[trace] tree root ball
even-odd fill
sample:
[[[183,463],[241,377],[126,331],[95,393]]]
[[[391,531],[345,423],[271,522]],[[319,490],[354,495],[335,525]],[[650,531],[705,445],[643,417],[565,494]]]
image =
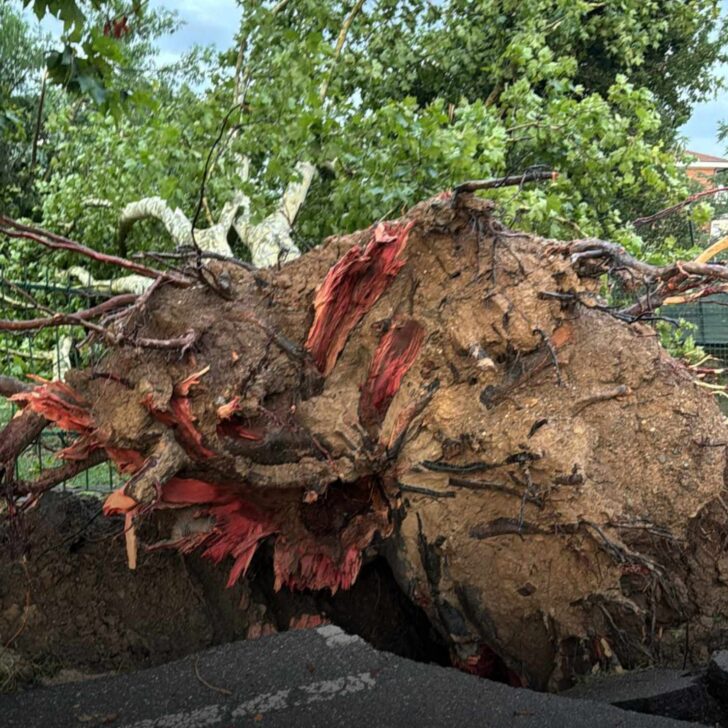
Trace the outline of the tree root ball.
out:
[[[27,408],[79,436],[62,457],[81,461],[102,449],[130,477],[124,489],[108,498],[106,512],[124,514],[130,564],[140,547],[198,551],[216,562],[231,559],[230,584],[243,577],[262,541],[272,544],[276,588],[346,590],[356,579],[364,559],[384,553],[402,589],[426,613],[461,667],[486,676],[497,659],[514,683],[554,689],[568,685],[575,675],[658,660],[682,663],[684,649],[697,658],[725,637],[719,622],[728,609],[724,482],[726,430],[716,403],[661,347],[651,327],[617,321],[599,304],[599,281],[572,261],[567,245],[508,231],[493,218],[491,204],[469,194],[443,194],[412,209],[404,219],[335,239],[279,269],[251,271],[218,262],[208,266],[217,290],[202,284],[183,289],[161,284],[129,318],[112,324],[137,337],[172,339],[195,330],[195,346],[185,352],[128,348],[113,348],[95,369],[71,372],[64,383],[48,383],[16,397]],[[136,543],[135,524],[154,515],[168,526],[168,538],[154,544]]]

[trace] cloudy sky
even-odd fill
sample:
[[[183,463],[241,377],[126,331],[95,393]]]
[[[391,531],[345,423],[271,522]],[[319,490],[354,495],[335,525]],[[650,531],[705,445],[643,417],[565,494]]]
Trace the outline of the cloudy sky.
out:
[[[164,62],[175,58],[195,44],[206,45],[211,44],[221,49],[229,48],[238,24],[239,10],[235,0],[150,0],[150,7],[164,7],[176,10],[184,23],[183,27],[176,33],[161,40],[161,51],[160,60]],[[690,121],[681,129],[686,138],[688,149],[723,156],[728,154],[728,143],[720,143],[717,138],[718,121],[728,121],[728,90],[715,98],[698,105]],[[728,0],[722,0],[724,12],[728,12]],[[728,79],[728,66],[721,71]]]

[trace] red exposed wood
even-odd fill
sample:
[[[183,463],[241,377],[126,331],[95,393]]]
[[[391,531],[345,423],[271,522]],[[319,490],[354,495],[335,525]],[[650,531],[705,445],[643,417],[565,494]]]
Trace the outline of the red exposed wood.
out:
[[[330,589],[333,594],[340,588],[349,589],[358,576],[362,563],[361,550],[353,546],[346,549],[341,557],[337,559],[324,551],[321,545],[312,540],[305,543],[292,546],[280,537],[276,543],[274,558],[275,590],[279,590],[284,587],[294,590],[310,589],[315,590]]]
[[[203,445],[201,432],[193,425],[196,419],[192,412],[191,403],[188,397],[191,388],[199,383],[203,375],[209,370],[209,366],[198,372],[194,373],[175,385],[169,404],[169,409],[163,410],[155,407],[152,394],[147,394],[141,402],[156,419],[169,427],[175,428],[179,442],[184,447],[188,454],[196,459],[215,457],[215,453]]]
[[[353,530],[343,547],[320,542],[312,536],[299,536],[292,543],[285,536],[277,514],[257,507],[231,488],[191,478],[174,477],[161,486],[159,500],[151,507],[156,510],[199,505],[201,515],[207,514],[214,520],[212,530],[193,534],[179,541],[163,544],[187,553],[203,548],[202,556],[218,563],[229,557],[233,560],[228,582],[230,587],[246,573],[261,542],[272,535],[276,538],[274,557],[275,589],[330,589],[333,593],[340,588],[347,589],[355,582],[361,568],[363,548],[370,542],[372,533]],[[120,488],[108,496],[104,505],[105,515],[125,515],[128,524],[141,507]]]
[[[343,348],[351,331],[379,298],[405,263],[402,254],[407,243],[409,233],[414,223],[410,222],[403,224],[391,225],[379,224],[375,229],[371,239],[364,250],[359,246],[352,247],[330,270],[316,294],[314,302],[315,317],[306,342],[306,349],[310,351],[320,371],[326,374],[330,372]]]
[[[227,420],[233,417],[233,416],[239,409],[240,396],[233,397],[229,402],[217,408],[217,416],[219,420]]]
[[[141,468],[144,462],[144,458],[142,454],[135,450],[131,449],[108,447],[108,445],[105,449],[109,457],[116,466],[120,473],[127,474],[133,474]]]
[[[114,491],[107,496],[105,500],[102,508],[104,515],[108,516],[115,515],[123,515],[135,511],[138,507],[137,502],[123,492],[123,487]]]
[[[99,449],[101,444],[93,431],[83,434],[72,443],[71,445],[56,452],[55,457],[59,459],[70,461],[83,461],[90,457],[90,455]]]
[[[58,425],[61,429],[86,434],[94,428],[94,422],[87,408],[69,386],[61,382],[48,382],[29,391],[16,394],[9,399],[21,403],[32,411],[43,416],[48,420]]]
[[[162,486],[162,499],[165,504],[189,505],[206,504],[228,502],[233,499],[230,490],[198,479],[176,477],[171,479]]]
[[[253,441],[262,441],[264,436],[259,433],[255,432],[234,421],[223,422],[218,425],[217,429],[218,435]]]
[[[261,541],[276,532],[278,528],[269,517],[250,504],[240,499],[237,499],[231,503],[211,508],[210,513],[215,519],[215,528],[204,544],[208,546],[202,555],[217,563],[230,555],[234,560],[227,583],[228,587],[234,585],[240,576],[244,576]]]
[[[424,328],[411,318],[394,324],[383,336],[373,358],[366,381],[362,389],[359,404],[359,416],[362,423],[367,426],[381,423],[395,394],[399,389],[402,379],[414,362],[420,350],[424,337]]]
[[[190,400],[186,397],[183,398],[173,397],[170,403],[172,416],[177,426],[180,441],[187,451],[199,458],[209,458],[214,457],[215,453],[203,445],[201,432],[193,424],[196,419],[192,413]]]
[[[261,434],[249,429],[236,420],[236,414],[239,409],[240,397],[235,396],[229,402],[217,408],[217,415],[219,422],[217,429],[217,435],[253,441],[262,441],[263,437]]]
[[[56,457],[63,460],[82,462],[90,458],[102,445],[96,432],[96,426],[87,404],[70,386],[60,381],[48,381],[37,378],[35,380],[45,382],[27,392],[23,392],[13,396],[11,400],[21,403],[29,410],[43,417],[48,421],[54,423],[61,429],[79,434],[78,438],[67,447],[57,452]]]

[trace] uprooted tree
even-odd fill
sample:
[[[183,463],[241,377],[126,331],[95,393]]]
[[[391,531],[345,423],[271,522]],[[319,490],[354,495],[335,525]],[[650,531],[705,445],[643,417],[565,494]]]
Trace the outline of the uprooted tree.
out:
[[[272,549],[276,589],[344,590],[355,581],[364,560],[384,554],[405,594],[423,609],[460,666],[484,675],[500,660],[514,680],[536,687],[559,687],[598,664],[605,668],[700,657],[723,640],[728,600],[727,506],[724,498],[727,432],[715,400],[686,367],[665,353],[648,323],[668,296],[699,296],[728,286],[728,270],[718,265],[683,263],[656,268],[636,260],[618,246],[595,238],[559,243],[508,230],[495,219],[491,203],[473,194],[476,182],[424,202],[402,218],[335,239],[282,266],[258,269],[225,256],[210,258],[195,249],[173,270],[160,271],[125,259],[101,256],[150,282],[143,292],[117,295],[87,310],[31,321],[0,322],[1,329],[77,324],[108,349],[99,364],[33,387],[2,379],[2,392],[24,407],[0,435],[3,488],[10,517],[18,518],[60,480],[109,458],[128,479],[104,504],[107,515],[122,515],[129,563],[134,568],[138,549],[166,547],[200,554],[230,569],[230,583],[243,578],[258,550]],[[13,462],[50,422],[76,436],[59,456],[63,463],[29,483],[15,479]],[[99,259],[99,254],[65,238],[2,218],[2,232]],[[604,273],[619,281],[634,300],[621,309],[609,308],[600,296]],[[146,519],[157,519],[168,535],[159,544],[140,543],[137,527]]]

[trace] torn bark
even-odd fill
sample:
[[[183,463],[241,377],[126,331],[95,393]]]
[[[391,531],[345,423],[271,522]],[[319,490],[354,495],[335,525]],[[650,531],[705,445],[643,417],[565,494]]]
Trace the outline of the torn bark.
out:
[[[272,551],[276,588],[337,590],[352,585],[367,554],[385,553],[404,592],[423,608],[458,664],[481,670],[495,654],[522,683],[557,688],[603,664],[604,643],[626,667],[655,658],[683,662],[684,626],[690,620],[692,651],[708,650],[726,636],[719,625],[728,623],[728,588],[721,579],[722,541],[728,522],[724,501],[725,446],[699,444],[728,442],[723,419],[712,397],[696,385],[688,369],[670,358],[633,317],[609,310],[598,298],[601,276],[616,263],[628,268],[660,297],[676,287],[698,291],[724,275],[713,266],[652,268],[628,257],[618,246],[592,241],[558,244],[500,228],[489,203],[464,193],[439,196],[414,208],[405,218],[331,241],[285,266],[252,272],[222,261],[210,262],[210,271],[229,280],[229,300],[200,284],[156,286],[122,321],[135,340],[177,340],[191,327],[198,333],[194,349],[178,353],[115,345],[96,369],[68,372],[66,385],[50,382],[16,396],[26,407],[3,462],[17,453],[30,432],[48,421],[77,434],[62,456],[78,462],[101,450],[130,478],[125,489],[109,497],[106,512],[124,514],[130,560],[137,551],[135,523],[159,513],[170,534],[159,545],[230,562],[230,584],[243,577],[264,544]],[[5,471],[5,488],[13,496],[12,473]]]

